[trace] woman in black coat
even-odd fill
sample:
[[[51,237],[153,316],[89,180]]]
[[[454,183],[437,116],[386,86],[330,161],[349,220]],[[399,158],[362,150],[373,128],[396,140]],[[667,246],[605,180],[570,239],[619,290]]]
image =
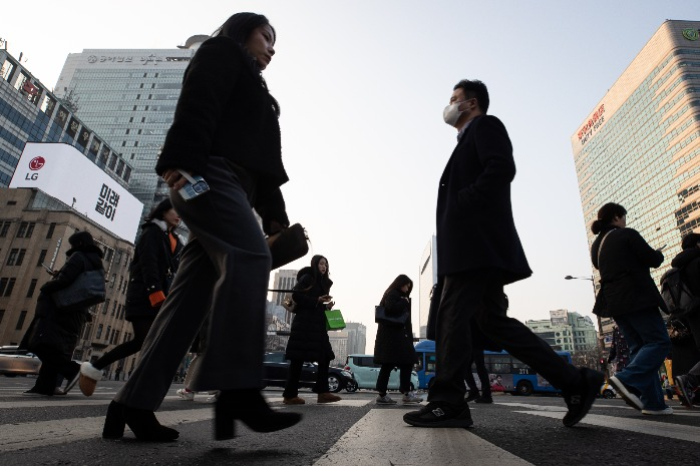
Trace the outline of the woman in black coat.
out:
[[[376,389],[379,393],[376,399],[377,404],[396,404],[387,394],[388,382],[393,369],[398,367],[400,371],[400,392],[403,393],[402,401],[405,405],[419,403],[424,400],[414,394],[410,386],[410,380],[413,367],[417,360],[413,342],[413,337],[411,321],[411,302],[409,297],[412,290],[413,282],[405,275],[399,275],[386,290],[380,303],[385,309],[387,316],[397,317],[406,316],[405,325],[393,324],[379,321],[374,350],[374,363],[381,365],[377,381]]]
[[[125,319],[131,322],[134,332],[133,339],[114,348],[93,363],[87,362],[82,363],[79,387],[84,395],[91,397],[104,369],[114,362],[139,352],[162,304],[165,300],[178,265],[179,257],[183,247],[183,241],[174,231],[181,221],[170,200],[166,198],[156,206],[141,227],[142,231],[136,244],[134,257],[130,265],[130,274],[125,311]]]
[[[627,367],[610,378],[611,383],[629,405],[649,415],[661,415],[672,414],[673,410],[666,405],[659,378],[658,371],[670,351],[670,341],[661,313],[666,306],[650,274],[649,268],[660,266],[664,258],[660,250],[653,250],[636,230],[626,227],[626,210],[620,204],[608,203],[599,210],[597,219],[592,226],[593,233],[598,235],[591,247],[592,264],[600,271],[601,285],[593,312],[603,317],[612,317],[627,341],[630,352],[630,362]]]
[[[61,374],[68,382],[65,389],[66,393],[74,386],[80,373],[80,364],[72,360],[72,353],[77,344],[83,325],[90,319],[89,306],[59,309],[55,305],[51,297],[52,293],[68,287],[85,271],[94,270],[103,270],[102,251],[95,243],[91,235],[86,231],[79,231],[70,236],[69,241],[71,247],[66,253],[68,259],[63,267],[58,271],[53,273],[54,278],[41,287],[36,308],[35,316],[20,345],[36,354],[42,362],[38,377],[33,388],[23,394],[27,396],[53,396],[57,378]]]
[[[278,103],[272,96],[262,75],[275,53],[276,33],[265,16],[252,13],[238,13],[233,15],[207,40],[200,45],[185,71],[172,125],[166,137],[155,171],[169,184],[172,204],[191,231],[190,239],[182,254],[177,275],[144,343],[138,364],[109,407],[102,438],[121,438],[127,424],[139,439],[150,441],[172,441],[180,435],[176,430],[161,425],[154,414],[167,394],[177,369],[206,320],[207,345],[188,369],[189,388],[195,391],[221,390],[214,408],[214,436],[216,440],[234,439],[235,420],[239,420],[255,431],[270,432],[290,427],[300,420],[300,414],[272,410],[262,395],[265,334],[265,309],[272,257],[265,236],[282,231],[289,223],[280,186],[289,180],[282,161]],[[193,176],[203,178],[208,189],[200,182],[196,196],[182,196]],[[262,231],[254,213],[262,217]]]
[[[292,297],[296,304],[295,315],[292,325],[285,356],[290,362],[288,377],[283,396],[283,404],[305,404],[304,399],[298,397],[299,380],[304,362],[318,362],[317,378],[314,390],[317,394],[318,403],[326,403],[340,401],[340,397],[329,392],[328,379],[328,370],[330,362],[335,356],[331,346],[326,325],[325,311],[332,308],[334,304],[330,295],[330,289],[333,283],[329,277],[329,268],[327,259],[320,255],[316,255],[312,258],[310,267],[306,267],[299,271],[295,288]]]

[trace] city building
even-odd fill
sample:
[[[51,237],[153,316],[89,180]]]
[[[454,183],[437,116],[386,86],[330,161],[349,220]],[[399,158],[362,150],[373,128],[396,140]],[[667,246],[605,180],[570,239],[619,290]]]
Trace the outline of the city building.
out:
[[[0,49],[0,187],[8,186],[27,142],[39,142],[64,143],[72,146],[109,175],[122,186],[126,187],[131,179],[132,169],[131,164],[124,160],[120,150],[116,150],[97,132],[76,115],[74,102],[56,96],[24,67],[19,60],[10,55],[7,51]]]
[[[425,248],[421,257],[419,268],[419,280],[418,284],[419,292],[418,319],[418,326],[419,330],[418,335],[420,339],[426,339],[428,316],[433,287],[437,282],[437,247],[436,236],[433,235]]]
[[[665,263],[651,273],[657,282],[670,265],[670,261],[679,251],[682,236],[697,229],[700,222],[700,21],[667,20],[659,28],[600,101],[595,104],[571,138],[584,218],[590,247],[595,238],[589,229],[600,207],[609,201],[621,204],[628,210],[628,226],[637,230],[654,247],[664,247]],[[602,319],[602,329],[605,345],[609,348],[613,319]],[[593,270],[596,284],[600,278]],[[623,40],[630,40],[630,35],[626,34]]]
[[[331,347],[335,355],[335,359],[330,362],[330,367],[344,367],[349,353],[348,348],[348,333],[346,329],[342,330],[328,332]]]
[[[524,324],[556,350],[569,351],[573,353],[597,350],[597,333],[593,322],[589,316],[582,316],[576,312],[570,312],[566,310],[554,310],[550,312],[550,319],[534,320],[528,320]]]
[[[184,46],[171,49],[86,49],[79,53],[69,53],[54,90],[57,95],[74,103],[77,114],[105,139],[111,146],[116,148],[133,167],[130,183],[131,192],[144,204],[146,212],[168,195],[168,187],[154,172],[158,154],[172,121],[176,104],[180,93],[183,74],[197,47],[209,36],[192,36]]]
[[[17,189],[0,188],[0,204],[2,208],[0,215],[0,345],[18,345],[34,316],[36,302],[41,286],[52,278],[43,265],[54,270],[61,268],[66,260],[65,253],[69,248],[68,238],[77,231],[89,231],[104,253],[103,263],[108,281],[106,301],[91,309],[92,321],[85,324],[73,356],[77,360],[95,360],[118,344],[131,339],[133,330],[129,322],[124,320],[124,309],[129,272],[128,268],[134,249],[132,242],[123,239],[78,212],[66,204],[38,189],[21,188]],[[131,356],[128,360],[113,364],[107,371],[112,372],[119,364],[124,374],[134,367],[136,356]]]
[[[348,335],[347,354],[364,354],[366,351],[366,327],[363,323],[347,322],[345,331]]]

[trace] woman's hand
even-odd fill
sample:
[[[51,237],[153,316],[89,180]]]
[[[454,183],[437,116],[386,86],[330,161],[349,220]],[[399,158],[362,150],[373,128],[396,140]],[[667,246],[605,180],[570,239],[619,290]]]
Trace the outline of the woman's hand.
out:
[[[180,189],[187,183],[187,179],[180,173],[179,169],[169,169],[164,172],[165,173],[161,176],[171,189],[176,190]]]
[[[326,304],[326,308],[327,310],[331,310],[334,306],[335,304],[336,303],[332,301]]]
[[[331,302],[332,298],[332,296],[328,295],[323,295],[325,296],[320,296],[317,301],[319,303],[326,303]]]

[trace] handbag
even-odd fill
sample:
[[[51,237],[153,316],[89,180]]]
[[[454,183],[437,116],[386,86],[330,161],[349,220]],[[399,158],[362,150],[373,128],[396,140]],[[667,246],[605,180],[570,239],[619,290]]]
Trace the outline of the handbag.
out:
[[[305,230],[301,225],[297,223],[287,228],[276,234],[272,235],[267,238],[267,242],[272,256],[272,270],[279,268],[306,255],[309,251],[308,240],[308,236]]]
[[[398,315],[388,315],[384,306],[380,305],[375,306],[375,323],[377,323],[396,327],[400,327],[404,326],[407,322],[409,314],[405,312]]]
[[[57,309],[76,308],[82,308],[91,306],[105,301],[106,293],[104,269],[83,271],[68,287],[58,290],[52,293],[51,297]]]
[[[267,291],[274,292],[280,292],[289,293],[282,302],[282,307],[286,310],[291,313],[296,313],[296,308],[297,304],[294,300],[292,294],[295,290],[275,289],[270,289]]]
[[[603,317],[610,317],[607,303],[603,289],[603,283],[601,278],[601,287],[597,294],[592,312],[596,315]],[[600,270],[601,263],[600,265],[601,252],[606,239],[610,234],[614,230],[610,230],[605,234],[601,240],[598,251],[597,257],[598,269]]]
[[[325,310],[326,326],[327,330],[341,330],[347,327],[342,315],[341,311],[336,309],[336,310]]]

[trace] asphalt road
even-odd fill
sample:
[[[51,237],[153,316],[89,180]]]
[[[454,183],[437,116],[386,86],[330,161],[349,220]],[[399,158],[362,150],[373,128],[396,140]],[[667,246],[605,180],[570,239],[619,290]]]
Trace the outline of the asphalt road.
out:
[[[129,431],[121,441],[102,441],[100,434],[107,405],[122,382],[101,382],[93,398],[83,397],[77,389],[65,397],[29,398],[20,395],[34,383],[31,378],[0,378],[0,466],[24,465],[292,465],[453,465],[484,464],[513,465],[631,465],[698,464],[700,456],[700,410],[690,411],[679,407],[673,416],[655,417],[644,416],[628,407],[620,400],[598,400],[589,415],[575,428],[562,427],[563,401],[560,397],[532,397],[496,396],[494,405],[472,405],[475,425],[472,429],[413,429],[401,422],[401,415],[413,406],[378,407],[372,402],[377,393],[362,391],[352,394],[342,392],[343,402],[317,406],[313,392],[301,391],[307,405],[291,407],[282,405],[280,389],[265,390],[265,395],[274,408],[302,412],[305,418],[297,426],[272,434],[254,433],[239,423],[235,440],[220,442],[212,441],[211,425],[212,406],[205,401],[207,395],[199,396],[194,402],[182,401],[174,393],[182,385],[174,385],[157,415],[162,423],[176,427],[180,432],[180,439],[172,443],[154,444],[138,442]]]

